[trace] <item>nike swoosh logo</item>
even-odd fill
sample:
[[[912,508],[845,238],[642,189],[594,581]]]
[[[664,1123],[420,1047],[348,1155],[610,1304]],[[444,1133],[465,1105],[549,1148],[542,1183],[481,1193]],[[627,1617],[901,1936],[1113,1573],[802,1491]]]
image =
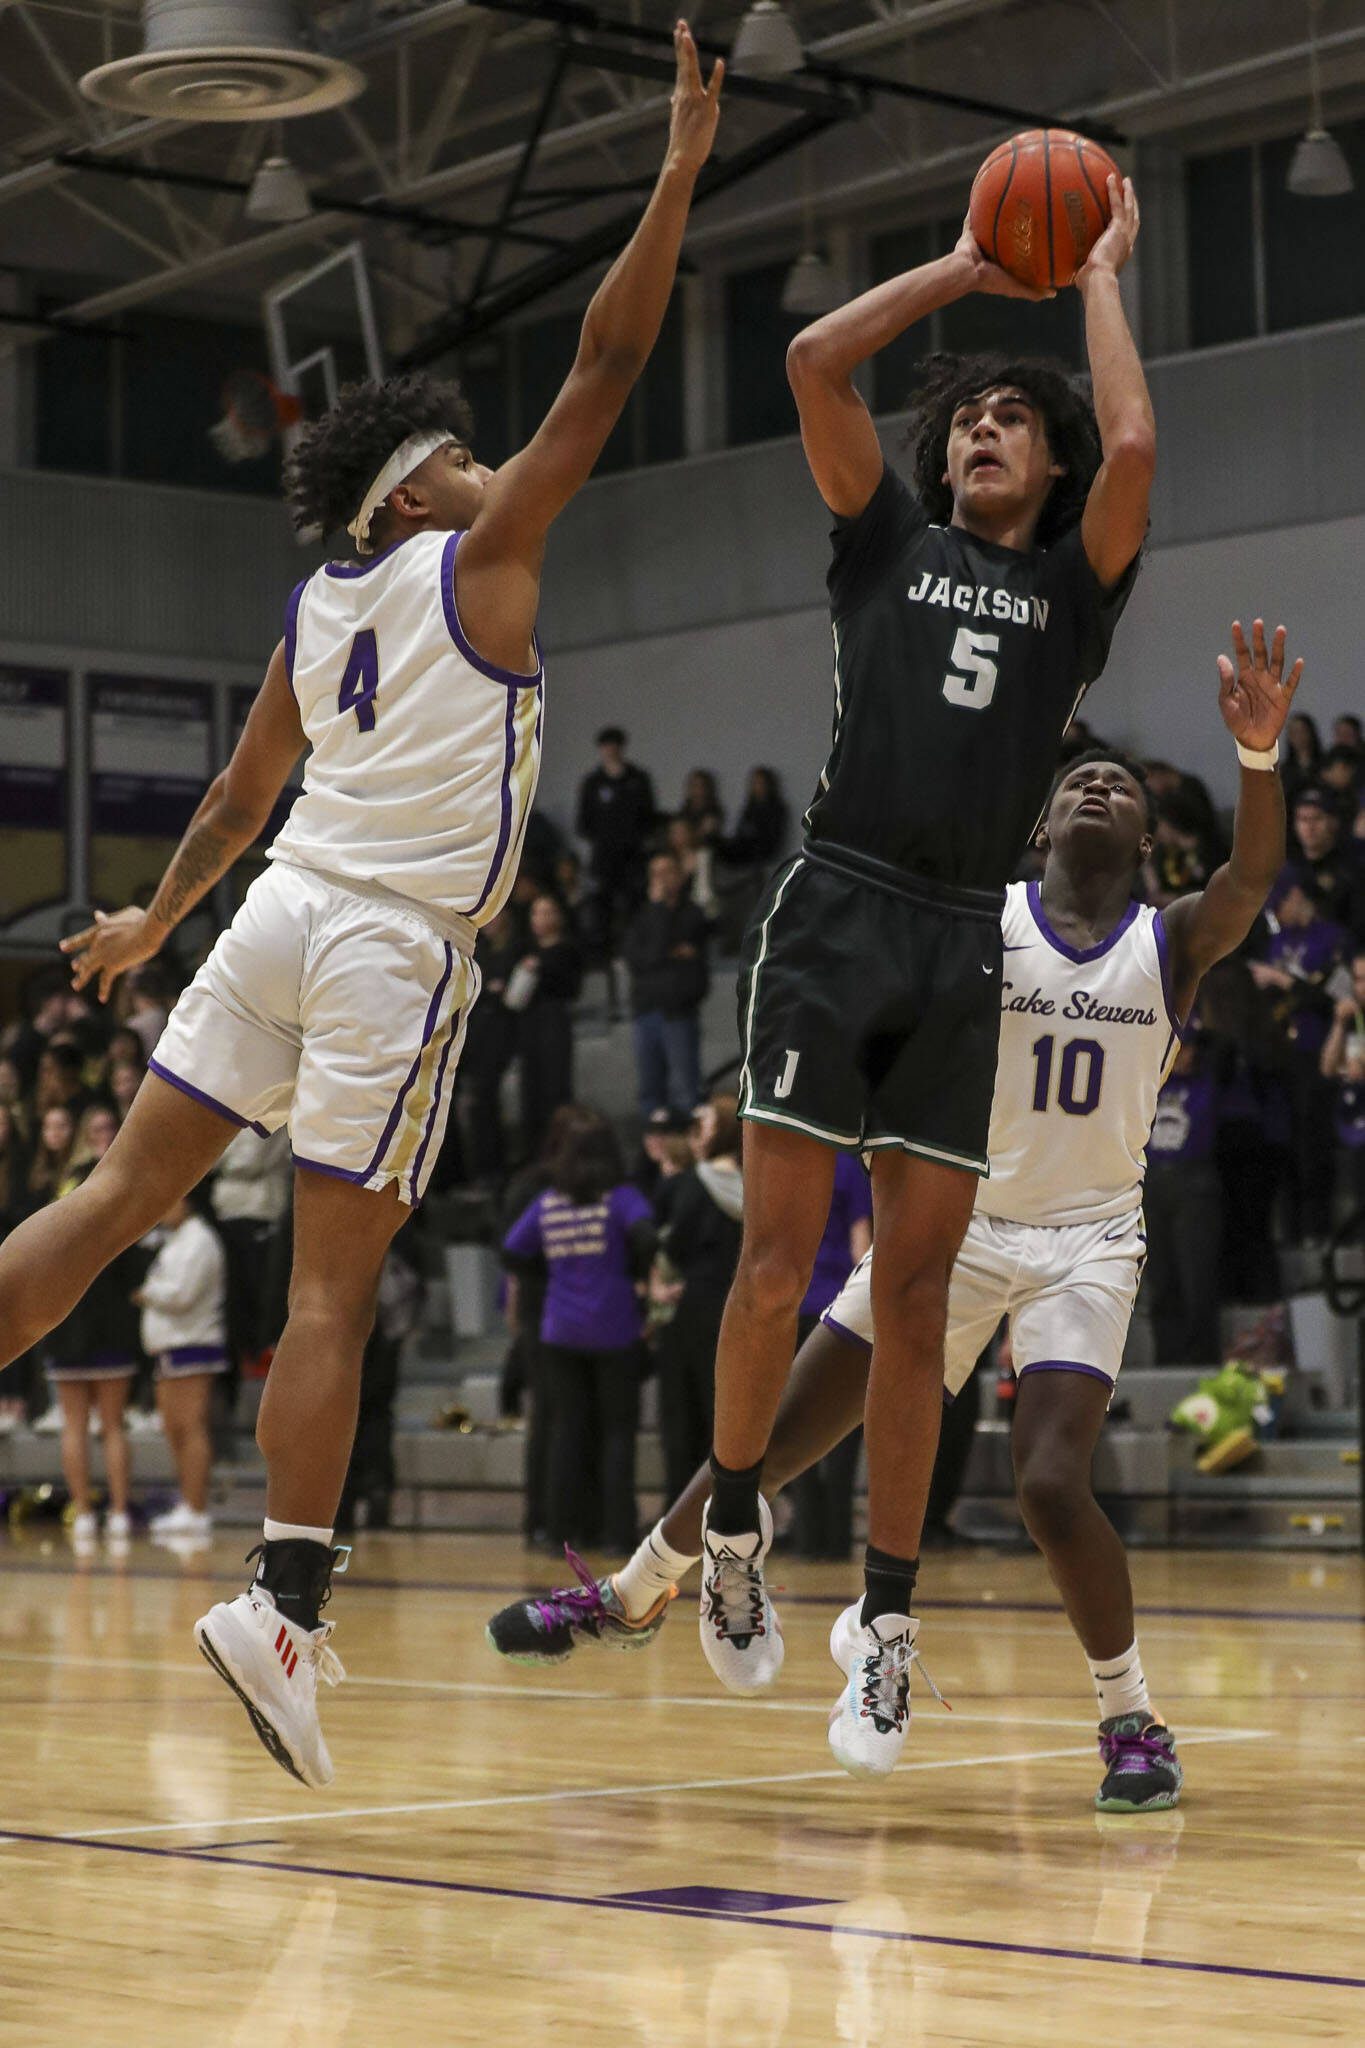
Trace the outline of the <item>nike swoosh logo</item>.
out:
[[[982,972],[989,976],[993,971],[993,965],[990,963],[982,963]]]
[[[1016,945],[1004,945],[1002,949],[1004,952],[1008,952],[1020,950],[1028,950],[1032,949],[1031,941]]]

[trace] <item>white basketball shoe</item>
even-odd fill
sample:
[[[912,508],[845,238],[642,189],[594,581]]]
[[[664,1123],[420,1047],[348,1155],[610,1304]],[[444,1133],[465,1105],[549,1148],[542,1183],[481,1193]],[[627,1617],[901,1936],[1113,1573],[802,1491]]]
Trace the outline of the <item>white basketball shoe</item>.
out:
[[[311,1632],[286,1619],[276,1607],[271,1593],[255,1582],[246,1592],[229,1602],[217,1603],[195,1626],[196,1641],[206,1659],[242,1701],[256,1734],[277,1763],[307,1786],[320,1789],[332,1784],[334,1770],[317,1714],[317,1681],[336,1686],[345,1676],[344,1668],[327,1643],[334,1625],[327,1621]]]
[[[700,1634],[703,1651],[714,1673],[728,1689],[739,1694],[752,1694],[769,1688],[778,1678],[785,1652],[779,1621],[764,1584],[763,1564],[773,1538],[772,1515],[766,1501],[759,1497],[760,1530],[736,1537],[708,1530],[709,1501],[702,1517],[703,1573],[700,1600]]]
[[[909,1692],[911,1667],[920,1657],[915,1645],[919,1620],[905,1615],[882,1615],[864,1628],[861,1621],[861,1602],[856,1602],[841,1613],[831,1630],[830,1653],[848,1681],[841,1699],[830,1714],[828,1740],[837,1762],[854,1777],[878,1778],[892,1772],[903,1748],[911,1717]],[[925,1673],[931,1690],[942,1699]]]

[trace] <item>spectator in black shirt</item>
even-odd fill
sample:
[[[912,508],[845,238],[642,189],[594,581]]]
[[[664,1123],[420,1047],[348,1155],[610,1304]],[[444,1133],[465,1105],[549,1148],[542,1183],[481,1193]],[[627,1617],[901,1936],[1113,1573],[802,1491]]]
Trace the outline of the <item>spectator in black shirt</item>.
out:
[[[724,1307],[739,1255],[743,1204],[736,1097],[732,1094],[713,1097],[699,1112],[692,1131],[693,1167],[662,1183],[654,1201],[662,1232],[662,1248],[673,1277],[651,1290],[676,1303],[671,1318],[660,1331],[658,1342],[660,1417],[668,1498],[676,1498],[709,1449],[714,1410],[714,1361]]]
[[[1291,811],[1299,792],[1315,783],[1323,749],[1316,722],[1307,713],[1297,713],[1290,718],[1286,730],[1286,744],[1280,770],[1288,805]]]
[[[554,1110],[573,1099],[573,1040],[572,1005],[582,985],[582,964],[579,949],[567,932],[564,911],[555,896],[543,894],[535,898],[530,908],[531,950],[519,961],[514,978],[525,990],[518,1026],[523,1151],[526,1157],[534,1156],[542,1145]]]
[[[656,854],[649,863],[648,900],[634,915],[625,933],[623,952],[631,977],[640,1114],[647,1119],[662,1106],[690,1113],[700,1092],[700,1005],[708,989],[707,922],[702,912],[685,897],[681,867],[671,851]]]
[[[469,1016],[464,1049],[457,1075],[457,1096],[467,1169],[472,1179],[485,1185],[499,1181],[506,1169],[506,1144],[500,1105],[501,1082],[517,1051],[517,1019],[503,1001],[513,970],[526,948],[519,916],[509,908],[500,912],[478,934],[474,956],[482,977],[481,993]]]
[[[1299,851],[1298,870],[1313,896],[1320,916],[1344,927],[1357,939],[1365,939],[1365,877],[1349,836],[1344,832],[1339,813],[1329,794],[1316,785],[1301,790],[1293,806],[1292,829]]]
[[[599,766],[581,782],[575,828],[591,848],[590,870],[597,894],[603,941],[608,951],[623,918],[633,911],[643,893],[646,844],[657,814],[652,781],[646,772],[624,758],[628,735],[618,726],[608,726],[598,732]]]

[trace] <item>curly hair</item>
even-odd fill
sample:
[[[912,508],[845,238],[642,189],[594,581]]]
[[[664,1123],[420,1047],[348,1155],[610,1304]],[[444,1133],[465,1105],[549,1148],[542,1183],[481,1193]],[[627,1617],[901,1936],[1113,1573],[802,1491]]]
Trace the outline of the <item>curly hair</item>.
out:
[[[958,406],[989,391],[1013,386],[1027,395],[1042,417],[1051,454],[1066,472],[1055,481],[1043,508],[1035,536],[1038,546],[1051,546],[1078,521],[1102,458],[1098,426],[1086,384],[1058,362],[1044,358],[1012,357],[1000,352],[959,355],[939,352],[924,359],[908,406],[913,419],[904,445],[911,449],[916,492],[933,522],[949,524],[954,508],[952,490],[943,482],[951,422]]]
[[[1062,784],[1077,768],[1094,763],[1118,766],[1140,787],[1144,801],[1148,831],[1154,831],[1158,820],[1157,805],[1149,784],[1147,767],[1143,762],[1120,749],[1108,747],[1098,743],[1086,749],[1059,767],[1050,787],[1044,819],[1049,815],[1056,795]]]
[[[284,466],[284,487],[293,523],[298,530],[319,529],[326,535],[343,528],[354,518],[368,488],[389,457],[411,435],[428,430],[446,430],[468,447],[473,431],[473,416],[458,384],[419,373],[375,381],[354,382],[343,386],[333,407],[307,426]]]

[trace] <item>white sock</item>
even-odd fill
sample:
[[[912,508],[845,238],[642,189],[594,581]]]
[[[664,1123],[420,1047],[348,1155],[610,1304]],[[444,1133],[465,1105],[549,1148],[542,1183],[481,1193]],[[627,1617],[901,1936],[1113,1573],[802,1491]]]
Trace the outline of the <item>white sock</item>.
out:
[[[630,1618],[635,1619],[645,1614],[669,1588],[677,1584],[699,1559],[699,1555],[687,1555],[674,1550],[662,1535],[661,1520],[641,1543],[627,1564],[614,1575],[616,1589]]]
[[[1132,1713],[1151,1712],[1151,1704],[1136,1641],[1118,1657],[1087,1661],[1095,1686],[1101,1722]]]
[[[332,1528],[290,1524],[265,1518],[263,1525],[264,1540],[268,1542],[295,1541],[308,1541],[332,1547],[334,1533]]]

